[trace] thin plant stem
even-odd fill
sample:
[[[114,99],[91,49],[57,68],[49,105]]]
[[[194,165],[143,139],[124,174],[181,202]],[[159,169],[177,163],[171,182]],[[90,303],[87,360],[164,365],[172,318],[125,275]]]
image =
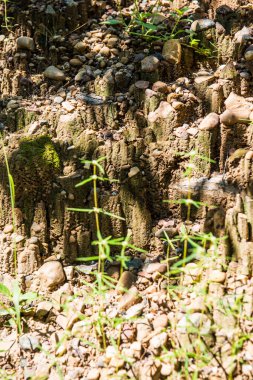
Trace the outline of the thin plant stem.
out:
[[[97,170],[96,165],[93,165],[93,174],[94,176],[93,181],[94,199],[94,206],[97,210],[98,208],[98,204],[97,187],[97,177],[96,179],[97,174]],[[95,216],[95,218],[97,231],[98,233],[100,232],[100,228],[99,221],[98,213],[96,211]]]
[[[8,17],[7,8],[7,4],[8,0],[3,0],[4,2],[4,16],[5,26],[8,31],[10,31],[8,23]]]
[[[99,290],[100,296],[103,292],[103,286],[104,280],[103,282],[104,268],[104,250],[102,245],[102,248],[99,248],[98,270],[99,282]],[[98,200],[97,185],[97,167],[94,163],[93,166],[93,186],[94,200],[94,204],[95,210],[98,210],[99,206]],[[104,351],[106,348],[106,338],[104,328],[103,318],[101,318],[101,332]],[[101,236],[99,217],[99,216],[98,212],[95,212],[95,218],[97,233],[98,236]],[[102,298],[99,313],[100,318],[104,310],[104,306],[103,297]]]
[[[16,224],[15,205],[15,186],[13,178],[10,169],[7,154],[5,148],[2,134],[0,134],[1,143],[4,156],[5,164],[7,172],[8,180],[10,189],[11,207],[11,211],[12,219],[14,234],[16,233]],[[17,249],[16,238],[14,238],[13,250],[14,266],[14,272],[16,278],[17,272]]]
[[[95,214],[95,221],[96,225],[97,235],[100,235],[100,230],[99,215],[97,211],[99,207],[98,203],[97,184],[97,167],[94,163],[93,165],[93,186],[94,202],[94,206],[96,211]],[[103,269],[102,267],[104,266],[102,262],[103,260],[100,254],[99,255],[98,266],[98,270],[100,273]]]

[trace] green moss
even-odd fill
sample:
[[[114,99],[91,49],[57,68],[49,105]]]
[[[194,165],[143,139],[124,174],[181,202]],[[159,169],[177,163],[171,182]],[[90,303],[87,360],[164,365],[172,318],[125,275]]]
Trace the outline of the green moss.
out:
[[[39,114],[33,111],[30,111],[24,108],[21,108],[17,110],[15,114],[15,118],[16,130],[24,129],[26,126],[37,120],[38,120]]]
[[[45,163],[52,166],[53,168],[58,169],[59,169],[60,165],[60,160],[58,155],[51,141],[50,143],[46,143],[44,147],[44,151],[42,155],[42,157]]]
[[[21,160],[23,159],[29,167],[34,166],[44,168],[50,168],[57,171],[60,167],[60,159],[52,142],[49,136],[45,136],[31,137],[22,139],[20,145],[18,155]]]

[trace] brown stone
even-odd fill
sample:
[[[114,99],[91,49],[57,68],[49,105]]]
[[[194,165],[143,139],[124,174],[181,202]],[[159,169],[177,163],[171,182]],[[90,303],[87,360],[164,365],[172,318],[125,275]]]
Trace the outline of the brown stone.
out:
[[[135,281],[136,279],[135,275],[132,272],[128,271],[124,271],[121,276],[117,285],[116,289],[118,293],[125,293],[132,285]]]
[[[121,311],[126,310],[132,306],[140,302],[142,298],[138,291],[139,290],[135,287],[133,287],[129,289],[129,291],[122,296],[119,302],[119,310]]]
[[[202,120],[202,121],[199,126],[199,129],[202,130],[208,130],[208,131],[213,129],[219,125],[219,115],[213,112],[209,114]]]
[[[148,264],[146,268],[145,267],[145,271],[149,274],[152,274],[156,272],[163,273],[165,273],[167,270],[167,265],[162,263],[150,263],[152,264]]]
[[[40,281],[40,285],[41,289],[47,288],[45,289],[51,290],[60,285],[64,283],[66,279],[64,271],[61,263],[57,261],[50,261],[45,263],[39,268],[38,273],[38,277]]]
[[[165,60],[174,64],[177,64],[181,62],[182,50],[182,48],[179,40],[175,39],[172,39],[165,42],[162,53]]]

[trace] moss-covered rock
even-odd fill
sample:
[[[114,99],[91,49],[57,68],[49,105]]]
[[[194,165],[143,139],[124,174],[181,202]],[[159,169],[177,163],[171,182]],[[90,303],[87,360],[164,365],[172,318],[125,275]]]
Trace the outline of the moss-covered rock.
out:
[[[24,165],[33,171],[34,167],[42,171],[50,169],[56,171],[58,171],[60,167],[60,159],[58,153],[57,153],[54,145],[51,140],[49,136],[38,136],[40,137],[34,136],[36,137],[31,137],[27,138],[27,137],[21,140],[17,156],[18,161],[24,162]]]

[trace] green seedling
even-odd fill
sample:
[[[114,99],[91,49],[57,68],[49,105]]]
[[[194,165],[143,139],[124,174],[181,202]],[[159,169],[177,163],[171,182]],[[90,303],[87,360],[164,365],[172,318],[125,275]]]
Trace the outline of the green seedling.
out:
[[[91,304],[95,307],[99,299],[99,307],[98,311],[94,311],[97,313],[96,323],[92,322],[98,340],[102,340],[102,345],[101,349],[105,349],[107,344],[107,339],[105,331],[105,327],[109,325],[112,321],[105,313],[105,296],[109,290],[115,289],[115,280],[108,276],[105,272],[105,262],[111,262],[116,259],[120,264],[120,275],[122,274],[123,270],[127,268],[127,263],[129,259],[127,254],[127,250],[137,251],[142,253],[146,252],[145,250],[138,248],[131,244],[131,235],[129,232],[125,238],[114,238],[111,236],[103,237],[100,222],[100,215],[104,215],[122,220],[125,220],[120,216],[118,216],[106,211],[99,207],[98,190],[98,182],[119,182],[105,177],[105,172],[101,162],[105,160],[105,157],[101,157],[96,160],[81,160],[87,169],[92,168],[92,175],[75,186],[77,187],[92,183],[93,187],[93,199],[94,207],[90,209],[69,208],[70,211],[79,212],[85,212],[90,214],[94,214],[96,228],[97,240],[93,241],[92,245],[97,247],[98,254],[87,258],[85,257],[79,257],[77,261],[98,261],[98,270],[90,272],[96,280],[91,284],[84,281],[84,284],[91,290],[89,297]],[[119,252],[112,256],[111,247],[119,248]]]
[[[23,293],[21,289],[17,280],[13,280],[12,289],[11,291],[7,286],[0,282],[0,295],[8,301],[6,302],[2,300],[0,302],[0,316],[5,316],[9,318],[9,322],[12,326],[16,328],[18,334],[21,334],[23,330],[22,325],[22,313],[27,312],[27,306],[29,306],[31,302],[37,299],[37,293],[31,292]]]
[[[2,1],[4,5],[4,14],[3,16],[4,20],[4,24],[1,26],[5,28],[10,32],[11,30],[11,26],[10,22],[13,18],[8,16],[8,6],[9,0],[2,0]]]
[[[113,26],[119,26],[123,27],[128,34],[142,38],[146,40],[159,40],[166,41],[169,39],[173,39],[180,35],[185,35],[186,31],[182,27],[183,24],[191,23],[193,21],[185,16],[189,8],[187,7],[170,12],[167,18],[172,20],[173,24],[171,32],[167,32],[165,24],[160,24],[154,23],[155,16],[160,15],[155,9],[159,2],[155,2],[147,11],[142,11],[138,0],[135,0],[133,9],[129,20],[124,16],[120,9],[120,15],[118,19],[109,19],[100,23]]]

